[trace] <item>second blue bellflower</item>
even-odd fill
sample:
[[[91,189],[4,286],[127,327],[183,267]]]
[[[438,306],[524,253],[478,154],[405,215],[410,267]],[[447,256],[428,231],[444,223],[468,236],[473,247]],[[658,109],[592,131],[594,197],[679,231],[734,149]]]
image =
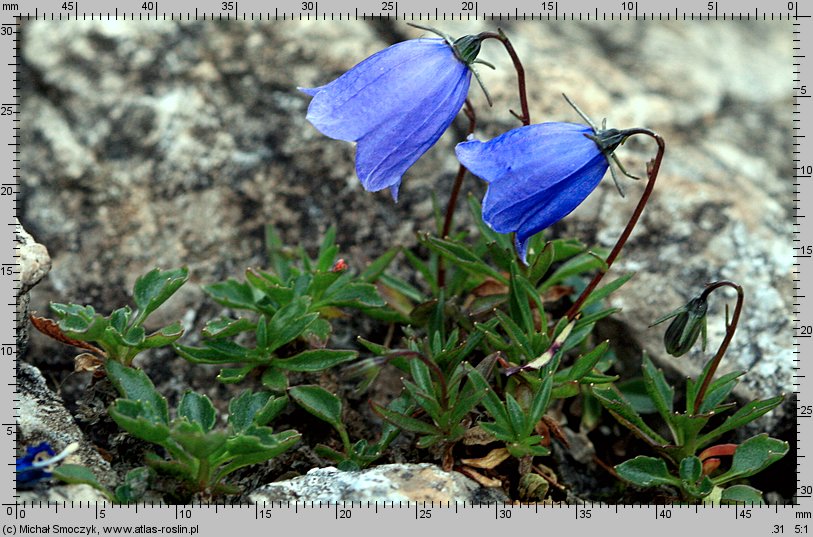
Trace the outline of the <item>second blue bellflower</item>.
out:
[[[609,167],[608,156],[623,139],[623,132],[612,129],[595,133],[590,126],[568,123],[542,123],[514,129],[486,142],[471,140],[457,145],[456,152],[459,161],[474,174],[489,183],[483,203],[483,219],[494,230],[501,233],[515,232],[516,249],[524,262],[527,256],[527,243],[531,236],[555,223],[573,211],[597,186]]]

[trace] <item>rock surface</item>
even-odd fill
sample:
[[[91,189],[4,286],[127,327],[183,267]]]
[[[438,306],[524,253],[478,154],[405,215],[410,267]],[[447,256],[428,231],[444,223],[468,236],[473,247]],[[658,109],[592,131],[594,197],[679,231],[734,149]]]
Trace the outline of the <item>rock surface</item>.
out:
[[[309,99],[295,89],[325,84],[368,55],[393,42],[423,33],[400,23],[243,23],[77,22],[68,25],[37,21],[23,27],[22,110],[22,196],[25,224],[51,249],[55,269],[33,299],[35,309],[46,310],[48,300],[90,303],[105,313],[129,300],[127,293],[137,276],[154,267],[190,266],[193,281],[159,313],[156,323],[196,315],[202,296],[195,285],[240,275],[247,266],[263,263],[263,228],[269,222],[279,227],[286,242],[314,250],[325,227],[336,223],[347,263],[358,268],[393,243],[414,244],[414,231],[432,227],[432,192],[444,201],[456,169],[452,147],[462,137],[462,122],[407,173],[397,206],[384,194],[365,194],[354,174],[352,145],[324,138],[304,118]],[[667,155],[654,197],[613,272],[635,271],[637,275],[615,298],[620,329],[678,377],[697,373],[704,357],[699,351],[677,361],[664,355],[660,341],[663,328],[647,329],[651,321],[697,294],[707,281],[726,278],[740,282],[747,292],[746,313],[723,368],[751,369],[738,395],[767,397],[791,389],[792,327],[791,162],[787,159],[791,76],[790,23],[652,23],[501,23],[525,62],[533,121],[579,121],[558,95],[564,91],[597,120],[607,116],[611,127],[646,126],[659,131],[667,140]],[[591,244],[610,247],[625,224],[641,186],[630,183],[628,199],[621,200],[608,180],[581,207],[548,235],[574,235]],[[479,116],[478,137],[487,138],[517,125],[506,110],[517,107],[515,77],[508,58],[494,41],[485,44],[480,57],[496,64],[498,70],[481,69],[496,105],[490,110],[476,85],[470,92]],[[629,168],[640,174],[653,149],[649,140],[632,140],[617,153]],[[443,30],[457,35],[495,29],[496,23],[437,24]],[[721,340],[723,299],[712,298],[711,346]],[[36,341],[37,359],[55,354],[50,342]],[[482,195],[483,182],[469,177],[465,188]]]
[[[501,489],[484,488],[464,475],[454,472],[445,472],[433,464],[388,464],[357,472],[345,472],[332,468],[322,468],[311,470],[307,475],[286,481],[273,483],[259,489],[250,495],[250,500],[258,503],[280,501],[358,501],[367,502],[382,501],[455,502],[480,503],[509,501]]]
[[[24,356],[28,341],[28,318],[30,297],[29,292],[49,271],[51,267],[51,261],[46,247],[38,243],[34,239],[19,223],[15,217],[15,246],[18,247],[20,277],[20,282],[15,294],[16,310],[16,345],[18,356]]]

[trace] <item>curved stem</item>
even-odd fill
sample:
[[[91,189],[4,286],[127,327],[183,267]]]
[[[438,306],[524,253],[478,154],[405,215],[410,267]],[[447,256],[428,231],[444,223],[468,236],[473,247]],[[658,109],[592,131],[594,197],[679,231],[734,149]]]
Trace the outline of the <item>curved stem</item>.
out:
[[[495,39],[501,42],[509,55],[512,59],[517,76],[520,103],[522,112],[520,116],[511,109],[511,113],[521,121],[524,126],[529,126],[531,122],[526,89],[525,74],[523,66],[513,46],[508,38],[499,28],[497,32],[483,32],[477,35],[482,41],[489,39]]]
[[[606,268],[598,272],[583,291],[565,315],[570,322],[577,316],[584,302],[598,285],[604,276],[620,253],[637,223],[653,191],[665,150],[665,143],[662,137],[648,129],[637,128],[623,131],[628,137],[638,134],[649,136],[657,142],[658,151],[655,157],[647,165],[647,183],[643,193],[629,221],[606,260]]]
[[[737,300],[730,323],[727,322],[725,336],[715,355],[711,361],[708,371],[699,390],[695,399],[694,409],[693,414],[698,414],[707,390],[721,361],[727,350],[736,330],[740,316],[744,300],[744,294],[741,286],[731,281],[723,280],[708,285],[704,290],[700,297],[701,300],[706,300],[711,293],[718,288],[726,286],[735,289],[737,293]]]
[[[450,233],[458,199],[467,169],[461,164],[460,164],[447,205],[445,213],[444,222],[441,234],[441,238],[445,239]],[[467,136],[473,134],[476,127],[476,114],[474,108],[469,99],[465,100],[464,112],[469,121]],[[437,279],[438,287],[445,287],[445,265],[444,258],[441,256],[438,260]]]

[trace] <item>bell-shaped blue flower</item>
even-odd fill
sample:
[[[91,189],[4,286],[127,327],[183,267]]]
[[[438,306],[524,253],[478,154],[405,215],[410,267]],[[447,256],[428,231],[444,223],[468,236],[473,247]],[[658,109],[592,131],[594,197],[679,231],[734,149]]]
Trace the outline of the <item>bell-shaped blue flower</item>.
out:
[[[307,119],[325,135],[335,139],[356,142],[356,170],[363,187],[370,192],[389,188],[396,202],[402,176],[440,137],[449,126],[464,104],[469,88],[472,71],[469,66],[479,51],[479,41],[472,35],[454,41],[438,38],[421,38],[398,43],[369,57],[332,82],[322,87],[300,90],[314,97],[308,108]]]
[[[486,142],[472,140],[457,144],[456,153],[459,161],[471,172],[489,183],[483,203],[483,219],[491,228],[500,233],[514,232],[517,250],[523,261],[526,261],[528,240],[531,236],[555,223],[573,211],[597,186],[609,167],[608,155],[625,139],[623,131],[611,129],[595,133],[591,126],[568,123],[544,123],[517,128]]]

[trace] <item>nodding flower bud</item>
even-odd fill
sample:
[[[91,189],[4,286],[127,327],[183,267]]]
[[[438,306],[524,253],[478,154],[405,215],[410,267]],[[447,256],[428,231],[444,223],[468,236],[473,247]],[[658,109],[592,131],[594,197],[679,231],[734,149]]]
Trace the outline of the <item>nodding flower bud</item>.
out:
[[[460,59],[467,65],[473,63],[479,54],[481,46],[482,38],[477,35],[465,35],[453,41],[453,48]]]
[[[697,340],[698,336],[702,334],[702,346],[705,351],[706,343],[706,325],[707,303],[705,297],[695,297],[682,307],[655,321],[653,326],[671,318],[673,318],[664,335],[664,343],[666,351],[677,358],[688,352]]]

